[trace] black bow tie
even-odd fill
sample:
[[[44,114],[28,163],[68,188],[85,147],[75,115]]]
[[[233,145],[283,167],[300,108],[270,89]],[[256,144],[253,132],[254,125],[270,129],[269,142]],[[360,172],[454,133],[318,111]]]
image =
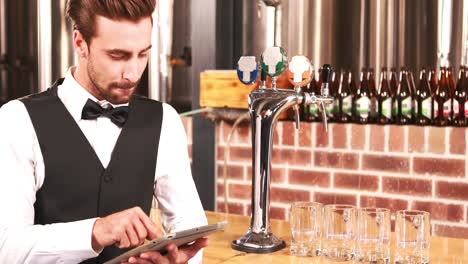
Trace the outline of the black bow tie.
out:
[[[120,127],[124,125],[128,117],[128,106],[121,106],[115,108],[111,106],[107,108],[103,108],[98,104],[92,100],[88,99],[82,111],[82,119],[86,120],[95,119],[101,116],[105,116],[109,118],[113,123]]]

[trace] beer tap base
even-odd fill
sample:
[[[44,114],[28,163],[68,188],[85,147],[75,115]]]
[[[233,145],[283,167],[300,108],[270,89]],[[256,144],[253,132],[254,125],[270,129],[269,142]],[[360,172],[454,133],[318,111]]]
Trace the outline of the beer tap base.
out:
[[[236,250],[245,252],[250,253],[256,253],[260,254],[265,253],[270,253],[278,251],[286,247],[285,241],[277,237],[271,232],[267,233],[254,233],[249,230],[244,236],[236,240],[233,240],[230,247]]]

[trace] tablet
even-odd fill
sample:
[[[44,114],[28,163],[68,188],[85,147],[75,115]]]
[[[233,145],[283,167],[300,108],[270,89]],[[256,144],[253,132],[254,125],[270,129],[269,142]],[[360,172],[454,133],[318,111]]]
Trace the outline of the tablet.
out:
[[[194,228],[167,234],[160,237],[140,246],[130,250],[123,254],[109,261],[105,262],[105,264],[119,264],[124,261],[127,261],[130,257],[139,255],[143,252],[150,251],[158,251],[162,253],[165,253],[167,245],[172,243],[177,245],[178,247],[187,244],[196,240],[196,239],[205,237],[210,234],[220,230],[224,228],[228,221],[224,221],[213,224],[202,226]]]

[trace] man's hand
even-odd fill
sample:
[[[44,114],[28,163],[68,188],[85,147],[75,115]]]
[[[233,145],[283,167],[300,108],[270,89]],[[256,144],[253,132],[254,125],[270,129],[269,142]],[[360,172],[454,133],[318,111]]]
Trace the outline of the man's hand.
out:
[[[138,257],[131,257],[127,262],[123,262],[123,264],[135,264],[133,263],[142,264],[181,264],[186,263],[202,248],[207,246],[209,242],[207,238],[202,238],[197,240],[189,246],[179,248],[174,244],[169,244],[166,248],[168,253],[162,256],[159,252],[151,251],[141,253]]]
[[[160,236],[161,232],[158,228],[142,210],[139,206],[119,212],[115,213],[105,217],[97,219],[93,227],[92,234],[92,247],[97,252],[101,251],[104,247],[115,244],[120,248],[134,247],[143,244],[144,240],[147,238],[151,240]]]

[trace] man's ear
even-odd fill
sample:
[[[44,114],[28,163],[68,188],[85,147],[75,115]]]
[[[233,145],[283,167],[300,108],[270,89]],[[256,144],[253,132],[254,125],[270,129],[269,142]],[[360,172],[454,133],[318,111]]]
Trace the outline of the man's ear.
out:
[[[88,45],[80,31],[76,30],[74,30],[73,33],[73,41],[74,47],[77,52],[78,56],[81,58],[87,58],[89,50],[88,47]]]

